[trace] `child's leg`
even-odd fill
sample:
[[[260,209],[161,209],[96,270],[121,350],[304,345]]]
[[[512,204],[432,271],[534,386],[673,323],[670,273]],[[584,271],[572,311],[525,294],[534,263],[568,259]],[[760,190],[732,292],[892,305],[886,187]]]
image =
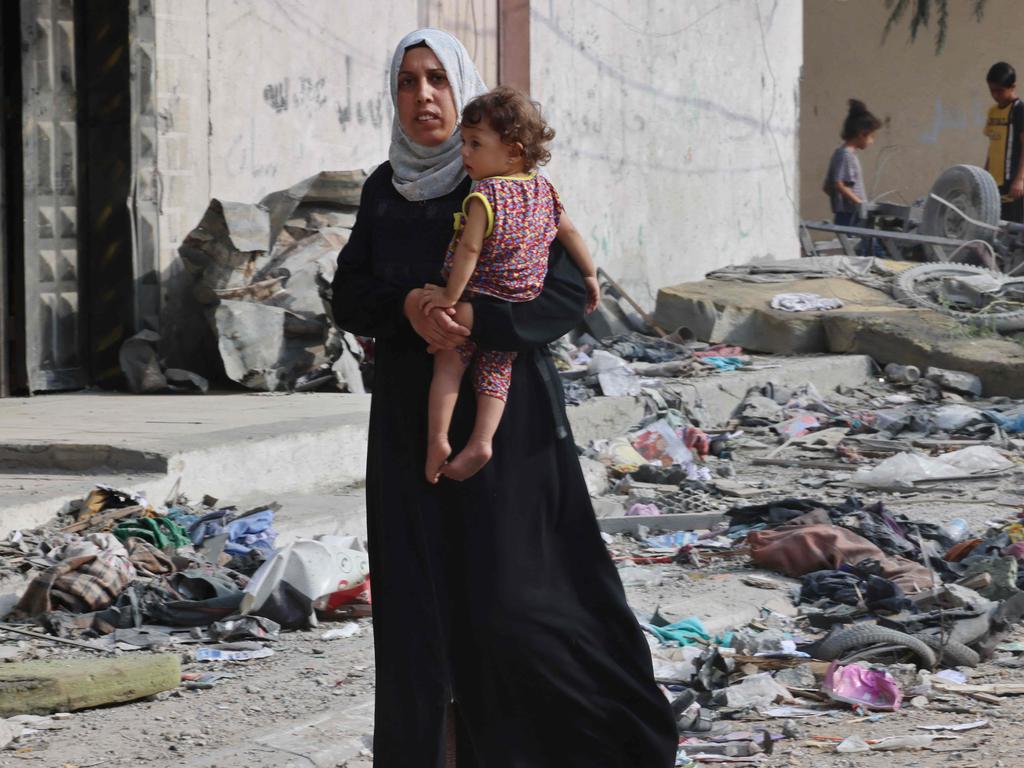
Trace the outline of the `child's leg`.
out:
[[[454,480],[465,480],[477,473],[491,459],[493,438],[500,424],[508,394],[512,365],[517,353],[509,352],[486,351],[477,353],[474,363],[474,388],[476,392],[477,411],[473,430],[466,445],[453,460],[443,467],[442,474]]]
[[[435,353],[433,375],[429,395],[428,418],[428,437],[425,467],[425,476],[429,483],[437,483],[441,469],[451,452],[448,434],[461,383],[465,370],[475,351],[475,345],[467,343],[454,350],[439,350]]]

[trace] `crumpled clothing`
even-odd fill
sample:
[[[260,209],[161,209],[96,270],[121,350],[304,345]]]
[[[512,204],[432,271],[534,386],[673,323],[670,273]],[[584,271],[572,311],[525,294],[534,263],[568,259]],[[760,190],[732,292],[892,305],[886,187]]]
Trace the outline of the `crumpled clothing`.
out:
[[[74,613],[82,613],[104,608],[112,603],[137,574],[124,546],[111,534],[95,533],[83,538],[77,538],[51,551],[48,557],[56,562],[32,580],[11,614],[14,618],[33,617],[56,610],[65,610]]]
[[[129,537],[124,544],[130,560],[139,572],[152,576],[158,576],[173,573],[176,569],[174,563],[168,555],[145,540],[135,537]]]
[[[268,553],[273,550],[273,545],[278,533],[272,527],[275,512],[271,509],[263,509],[231,519],[232,510],[222,509],[205,515],[195,522],[189,532],[193,544],[199,545],[208,538],[224,533],[229,536],[223,551],[232,556],[246,555],[255,549]]]
[[[638,333],[631,333],[610,337],[600,341],[601,347],[630,362],[663,363],[688,358],[690,354],[686,347],[666,340]]]
[[[817,294],[809,293],[783,293],[775,295],[771,300],[770,306],[774,309],[790,312],[819,311],[838,309],[844,306],[842,301],[837,298],[823,297]]]
[[[905,591],[928,588],[936,578],[929,568],[904,558],[889,556],[868,540],[844,528],[832,525],[785,526],[774,530],[752,531],[746,537],[751,550],[751,560],[759,566],[795,577],[822,570],[839,570],[843,565],[854,566],[866,560],[877,561],[877,574],[897,584]]]
[[[869,610],[888,613],[896,613],[910,607],[911,603],[902,589],[896,584],[879,576],[871,575],[863,576],[854,572],[835,570],[811,572],[803,577],[800,595],[801,602],[813,602],[823,598],[847,605],[857,605],[862,599]]]
[[[707,645],[712,639],[697,616],[692,616],[671,624],[659,627],[649,624],[642,625],[644,629],[653,635],[662,643],[680,646],[695,644]]]
[[[118,524],[113,531],[113,535],[123,542],[133,537],[141,539],[158,549],[174,549],[191,543],[184,529],[176,523],[163,517],[128,520]]]
[[[233,520],[224,527],[230,538],[223,549],[226,553],[232,555],[244,555],[255,549],[260,549],[270,553],[278,532],[271,527],[275,516],[273,510],[265,509]]]

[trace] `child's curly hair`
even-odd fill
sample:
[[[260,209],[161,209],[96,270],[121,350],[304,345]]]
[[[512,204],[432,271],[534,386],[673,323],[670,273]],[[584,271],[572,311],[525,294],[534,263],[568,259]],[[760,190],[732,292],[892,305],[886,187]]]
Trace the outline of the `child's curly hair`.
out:
[[[549,161],[552,153],[544,146],[554,138],[556,132],[547,125],[542,116],[539,104],[530,100],[518,90],[507,86],[501,86],[475,98],[467,104],[462,113],[462,121],[464,125],[477,126],[484,120],[500,136],[503,143],[510,144],[518,143],[522,145],[524,154],[524,169],[528,171]]]

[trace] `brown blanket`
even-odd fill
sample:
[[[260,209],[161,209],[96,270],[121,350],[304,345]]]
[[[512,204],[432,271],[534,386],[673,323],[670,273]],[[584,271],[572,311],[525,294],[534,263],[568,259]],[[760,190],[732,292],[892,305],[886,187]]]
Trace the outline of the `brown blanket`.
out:
[[[882,576],[896,583],[909,594],[933,585],[933,575],[930,569],[911,560],[886,554],[874,544],[856,533],[838,526],[815,524],[796,526],[786,526],[770,530],[750,532],[747,538],[753,562],[762,567],[795,577],[819,570],[836,570],[843,564],[855,565],[866,558],[880,562]]]

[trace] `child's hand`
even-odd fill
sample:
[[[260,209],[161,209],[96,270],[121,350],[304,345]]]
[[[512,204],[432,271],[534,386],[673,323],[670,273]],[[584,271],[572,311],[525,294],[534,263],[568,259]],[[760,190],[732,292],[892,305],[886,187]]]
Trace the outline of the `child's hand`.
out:
[[[586,313],[590,314],[597,308],[600,298],[600,287],[596,276],[588,276],[584,278],[584,282],[587,296]]]
[[[454,306],[456,301],[449,299],[443,287],[431,284],[426,284],[423,288],[423,293],[420,302],[420,307],[424,314],[428,314],[433,308],[449,308]]]

